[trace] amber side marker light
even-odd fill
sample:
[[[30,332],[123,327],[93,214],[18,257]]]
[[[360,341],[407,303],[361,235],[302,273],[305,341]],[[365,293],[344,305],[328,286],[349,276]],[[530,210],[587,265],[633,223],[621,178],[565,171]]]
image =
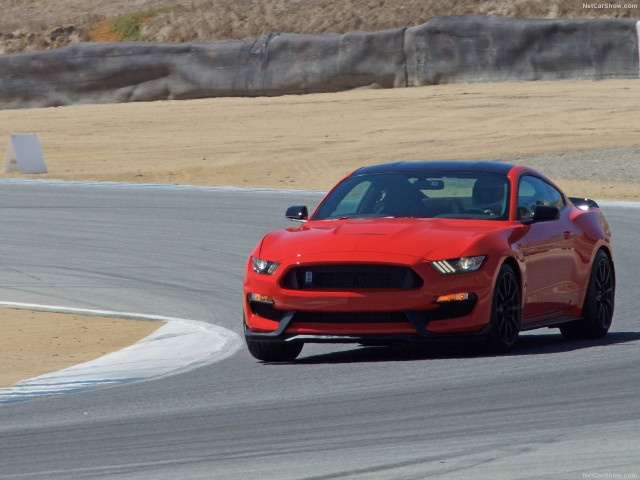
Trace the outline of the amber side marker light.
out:
[[[264,303],[268,303],[273,304],[274,302],[274,298],[270,296],[254,293],[250,293],[249,296],[249,301],[252,301]]]
[[[436,303],[447,303],[457,301],[462,301],[469,300],[470,296],[469,297],[469,293],[464,292],[466,293],[457,293],[439,296],[436,301]]]

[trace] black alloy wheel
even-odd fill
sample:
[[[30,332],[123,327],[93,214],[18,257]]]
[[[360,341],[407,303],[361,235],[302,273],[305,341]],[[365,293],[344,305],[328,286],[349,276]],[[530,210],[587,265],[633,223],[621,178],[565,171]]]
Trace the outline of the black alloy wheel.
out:
[[[507,264],[503,264],[499,272],[494,290],[491,314],[489,338],[488,342],[491,349],[498,352],[505,352],[511,350],[515,345],[517,341],[521,326],[521,301],[520,286],[517,278],[512,268]]]
[[[560,329],[563,336],[568,339],[591,338],[600,338],[606,335],[611,325],[614,311],[615,297],[615,272],[610,258],[603,250],[599,250],[595,257],[592,267],[583,308],[582,319],[562,325]]]

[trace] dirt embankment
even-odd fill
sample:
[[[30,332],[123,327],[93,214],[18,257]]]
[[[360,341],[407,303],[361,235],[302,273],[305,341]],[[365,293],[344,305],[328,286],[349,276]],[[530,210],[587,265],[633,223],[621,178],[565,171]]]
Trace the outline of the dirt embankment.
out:
[[[99,0],[0,0],[0,53],[7,53],[58,48],[80,41],[111,41],[136,40],[177,42],[256,38],[271,31],[290,33],[320,34],[325,33],[345,33],[359,30],[374,31],[421,24],[436,16],[443,15],[476,14],[520,18],[640,18],[638,4],[618,2],[582,2],[574,0],[500,0],[443,2],[439,0],[403,0],[388,2],[376,0],[211,0],[114,0],[107,2]],[[617,8],[618,3],[625,8]]]

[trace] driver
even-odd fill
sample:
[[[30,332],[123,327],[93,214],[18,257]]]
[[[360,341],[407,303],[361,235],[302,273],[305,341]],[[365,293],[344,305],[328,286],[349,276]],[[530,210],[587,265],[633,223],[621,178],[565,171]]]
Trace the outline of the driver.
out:
[[[501,215],[505,211],[507,192],[507,186],[505,181],[500,178],[489,176],[478,179],[474,185],[472,195],[472,208],[481,210],[483,213],[493,215]]]

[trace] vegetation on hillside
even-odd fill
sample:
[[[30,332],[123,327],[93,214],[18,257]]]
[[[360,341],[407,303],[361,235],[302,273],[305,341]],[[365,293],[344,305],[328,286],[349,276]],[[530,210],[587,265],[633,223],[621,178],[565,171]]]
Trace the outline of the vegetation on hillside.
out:
[[[619,9],[615,3],[585,3],[579,0],[455,0],[448,2],[437,0],[399,0],[391,2],[384,0],[112,0],[105,2],[98,0],[0,0],[0,53],[7,53],[57,48],[81,41],[159,41],[178,42],[254,38],[272,31],[309,34],[342,33],[358,30],[374,31],[403,26],[416,26],[438,15],[473,14],[523,18],[640,18],[640,10],[636,3]]]

